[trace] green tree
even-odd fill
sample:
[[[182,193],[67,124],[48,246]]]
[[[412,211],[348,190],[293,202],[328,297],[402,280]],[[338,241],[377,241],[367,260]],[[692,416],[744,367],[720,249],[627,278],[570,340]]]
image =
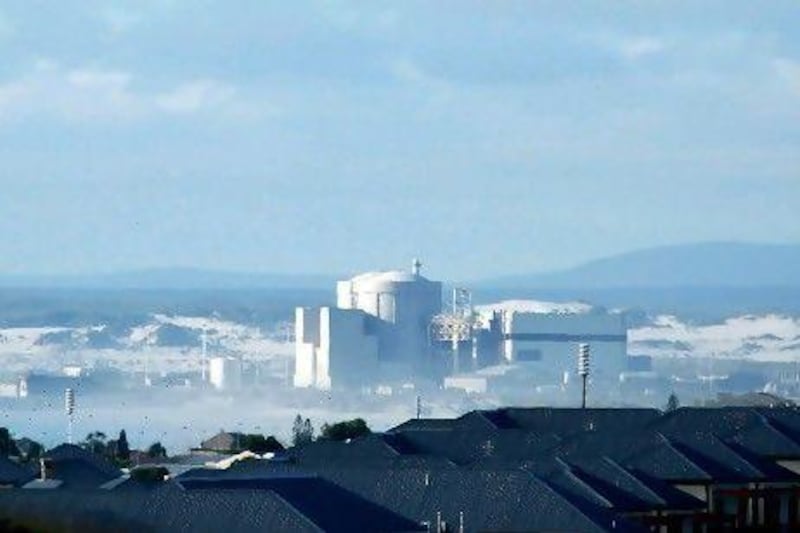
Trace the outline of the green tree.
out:
[[[275,453],[285,450],[283,446],[274,436],[264,437],[264,435],[258,434],[243,435],[240,447],[241,450],[248,450],[256,454]]]
[[[671,412],[676,410],[680,407],[680,403],[678,398],[676,394],[673,392],[669,395],[665,409],[666,412]]]
[[[130,450],[127,438],[126,432],[123,428],[119,434],[117,441],[116,452],[116,458],[122,461],[128,461],[130,457]]]
[[[147,483],[156,483],[164,481],[169,474],[168,469],[162,466],[140,466],[135,468],[131,469],[130,474],[131,478],[138,482]]]
[[[0,427],[0,457],[7,457],[11,455],[18,455],[17,447],[14,442],[8,429],[4,427]]]
[[[299,413],[294,420],[292,430],[292,442],[293,446],[300,446],[312,442],[314,437],[314,430],[309,418],[303,419]]]
[[[82,447],[98,455],[105,455],[107,452],[107,436],[102,431],[95,431],[88,434],[85,439],[81,444]]]
[[[167,452],[164,446],[159,442],[155,442],[148,447],[147,451],[147,455],[152,458],[167,458]]]
[[[321,437],[325,439],[337,441],[342,441],[359,437],[370,434],[371,431],[364,420],[360,418],[336,423],[330,425],[324,424],[321,429]]]
[[[28,452],[26,457],[26,461],[38,461],[44,453],[44,449],[43,445],[35,441],[31,441],[30,443]]]

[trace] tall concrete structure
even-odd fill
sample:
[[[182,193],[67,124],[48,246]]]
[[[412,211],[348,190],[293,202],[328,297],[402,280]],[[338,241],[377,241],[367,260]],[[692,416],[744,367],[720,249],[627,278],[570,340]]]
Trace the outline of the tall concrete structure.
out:
[[[319,308],[296,308],[296,357],[294,381],[295,387],[310,387],[328,390],[335,386],[357,386],[369,383],[376,375],[378,366],[379,340],[374,322],[370,316],[359,310],[345,310],[328,307]]]
[[[428,354],[428,327],[433,317],[441,311],[441,283],[426,279],[420,273],[421,264],[415,260],[410,272],[401,271],[371,272],[337,283],[337,307],[301,308],[296,309],[296,361],[294,383],[296,387],[312,387],[327,389],[334,387],[373,383],[379,379],[406,379],[423,372]]]
[[[215,389],[228,391],[239,390],[242,384],[242,363],[240,359],[236,357],[226,356],[224,357],[214,357],[209,360],[209,382]]]

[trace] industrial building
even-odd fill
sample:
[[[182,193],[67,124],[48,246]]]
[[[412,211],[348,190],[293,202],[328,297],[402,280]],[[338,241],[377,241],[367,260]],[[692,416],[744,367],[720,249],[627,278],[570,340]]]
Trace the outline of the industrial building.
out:
[[[443,310],[441,282],[428,280],[420,274],[421,263],[415,260],[410,271],[369,272],[337,283],[337,307],[296,308],[295,321],[296,353],[294,387],[328,389],[342,387],[373,386],[422,378],[440,382],[448,376],[455,377],[449,384],[468,383],[467,389],[476,392],[486,391],[488,378],[482,375],[472,379],[469,374],[486,367],[505,366],[503,376],[532,385],[564,385],[575,371],[577,346],[582,343],[590,344],[594,360],[593,379],[617,382],[620,374],[627,369],[627,332],[624,315],[580,303],[556,304],[522,301],[514,301],[473,308],[470,291],[460,288],[453,289],[452,304]]]
[[[411,271],[370,272],[337,283],[337,307],[297,308],[295,325],[296,351],[294,383],[295,387],[310,387],[325,389],[341,386],[368,385],[380,379],[407,379],[423,372],[429,356],[429,325],[435,315],[441,312],[442,283],[428,280],[420,274],[421,263],[415,260]]]
[[[24,377],[6,381],[0,381],[0,398],[12,398],[17,399],[26,398],[28,395],[28,386],[27,381]]]
[[[615,379],[627,369],[627,330],[623,313],[597,312],[567,313],[556,312],[542,313],[516,311],[512,309],[504,312],[502,316],[502,350],[504,361],[511,363],[536,363],[543,377],[557,381],[561,377],[574,371],[576,346],[581,343],[591,344],[593,358],[599,363],[592,373],[599,379],[606,378]]]
[[[209,382],[215,389],[228,391],[239,390],[242,384],[242,363],[240,358],[231,356],[215,357],[209,360]]]

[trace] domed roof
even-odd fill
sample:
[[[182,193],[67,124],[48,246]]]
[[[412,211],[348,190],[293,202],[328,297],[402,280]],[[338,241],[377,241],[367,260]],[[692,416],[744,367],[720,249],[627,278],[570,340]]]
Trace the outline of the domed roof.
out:
[[[374,284],[401,283],[429,281],[422,276],[405,271],[399,270],[391,270],[393,271],[375,272],[370,272],[361,274],[354,277],[350,280],[353,284],[361,286]]]

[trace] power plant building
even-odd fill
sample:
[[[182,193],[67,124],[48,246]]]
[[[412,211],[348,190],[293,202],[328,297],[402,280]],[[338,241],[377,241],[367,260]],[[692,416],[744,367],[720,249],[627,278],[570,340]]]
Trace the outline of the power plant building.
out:
[[[242,363],[240,359],[236,357],[226,356],[224,357],[214,357],[209,360],[209,382],[215,389],[228,391],[239,390],[242,385]]]
[[[425,279],[420,273],[420,263],[416,260],[410,272],[400,271],[370,272],[337,283],[337,307],[297,308],[295,325],[296,341],[295,386],[328,389],[333,387],[372,384],[378,379],[407,379],[424,370],[430,352],[428,327],[433,317],[441,311],[442,283]]]
[[[295,314],[296,349],[294,387],[328,389],[343,387],[368,387],[420,378],[440,381],[450,375],[450,386],[479,390],[484,387],[464,381],[471,373],[487,367],[506,367],[498,376],[526,383],[530,386],[563,384],[576,369],[576,350],[580,343],[590,344],[593,356],[593,379],[616,382],[627,367],[627,332],[624,315],[581,303],[553,304],[530,301],[514,301],[472,308],[471,297],[466,289],[454,289],[453,308],[442,312],[442,282],[428,280],[420,274],[420,263],[415,261],[410,271],[369,272],[337,283],[337,307],[297,308]]]
[[[597,363],[592,373],[599,379],[607,378],[616,380],[627,367],[627,331],[624,314],[595,311],[575,313],[541,313],[512,311],[502,313],[502,354],[505,361],[511,363],[531,363],[538,368],[540,377],[547,381],[574,372],[576,361],[575,357],[577,346],[582,343],[591,344],[592,358]]]

